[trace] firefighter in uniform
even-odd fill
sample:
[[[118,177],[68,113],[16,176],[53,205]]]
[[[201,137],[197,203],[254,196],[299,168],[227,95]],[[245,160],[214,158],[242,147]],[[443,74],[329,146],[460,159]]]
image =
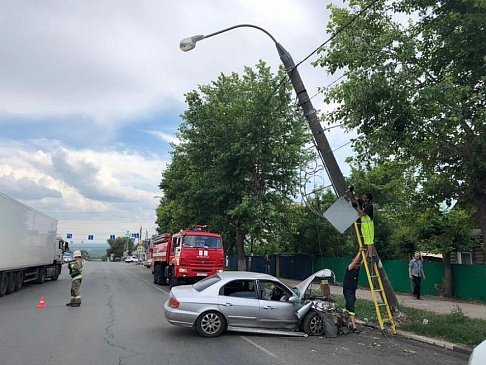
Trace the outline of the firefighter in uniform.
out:
[[[81,253],[78,249],[73,253],[74,261],[69,264],[69,272],[72,279],[71,292],[71,298],[70,302],[66,304],[66,306],[75,307],[79,307],[81,304],[80,288],[82,280],[83,261]]]

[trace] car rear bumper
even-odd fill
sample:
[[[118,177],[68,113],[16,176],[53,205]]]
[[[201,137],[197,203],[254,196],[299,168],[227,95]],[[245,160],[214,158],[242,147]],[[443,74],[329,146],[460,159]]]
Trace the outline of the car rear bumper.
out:
[[[185,327],[193,327],[198,316],[198,313],[185,311],[179,309],[173,308],[169,306],[169,301],[164,302],[164,313],[166,320],[170,323],[174,325]]]

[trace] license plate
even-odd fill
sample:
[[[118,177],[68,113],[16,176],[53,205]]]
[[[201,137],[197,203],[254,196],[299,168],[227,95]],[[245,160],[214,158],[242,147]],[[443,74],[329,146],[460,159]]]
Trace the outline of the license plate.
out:
[[[200,276],[207,276],[207,273],[198,273],[195,275]]]

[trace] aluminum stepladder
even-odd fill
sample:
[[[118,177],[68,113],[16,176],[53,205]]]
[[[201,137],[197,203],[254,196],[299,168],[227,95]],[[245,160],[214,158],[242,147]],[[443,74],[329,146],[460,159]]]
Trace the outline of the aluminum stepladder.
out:
[[[389,323],[394,335],[397,334],[396,326],[383,286],[380,274],[378,268],[378,262],[374,261],[368,262],[367,257],[367,253],[364,248],[364,245],[360,230],[357,222],[354,222],[354,227],[361,254],[362,262],[364,265],[367,276],[372,298],[374,305],[379,325],[382,332],[385,330],[385,322]],[[385,309],[383,314],[383,309]],[[380,297],[381,303],[379,300]]]

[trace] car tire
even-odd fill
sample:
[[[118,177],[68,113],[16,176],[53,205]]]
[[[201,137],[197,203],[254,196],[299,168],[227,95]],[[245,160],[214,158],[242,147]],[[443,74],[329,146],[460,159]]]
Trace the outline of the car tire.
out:
[[[312,310],[305,316],[303,324],[303,329],[306,334],[310,336],[321,336],[325,333],[324,328],[324,323],[322,319],[316,311]]]
[[[195,324],[195,328],[198,334],[203,337],[218,337],[223,333],[226,328],[226,321],[224,317],[221,313],[214,311],[210,311],[202,314],[198,317]]]

